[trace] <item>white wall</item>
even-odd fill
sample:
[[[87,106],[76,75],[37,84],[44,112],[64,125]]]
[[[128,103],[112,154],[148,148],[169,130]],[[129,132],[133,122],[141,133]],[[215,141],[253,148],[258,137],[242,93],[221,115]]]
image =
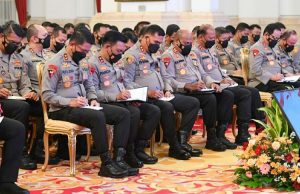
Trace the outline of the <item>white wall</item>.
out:
[[[285,16],[299,16],[300,14],[300,1],[298,0],[281,0],[279,1],[280,11],[280,15]]]
[[[238,8],[238,16],[241,18],[277,18],[279,15],[279,0],[240,0]]]

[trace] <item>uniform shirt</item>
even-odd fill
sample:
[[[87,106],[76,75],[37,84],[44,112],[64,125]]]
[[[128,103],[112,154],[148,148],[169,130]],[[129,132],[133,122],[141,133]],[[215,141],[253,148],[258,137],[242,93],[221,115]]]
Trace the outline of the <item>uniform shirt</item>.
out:
[[[212,50],[206,49],[196,44],[196,45],[193,46],[190,55],[192,54],[196,55],[200,62],[204,70],[212,79],[217,81],[219,82],[226,78],[230,79],[229,78],[227,75],[222,72],[220,65],[218,61],[216,53]]]
[[[95,72],[93,75],[93,82],[94,82],[97,95],[99,101],[109,102],[118,100],[117,99],[117,95],[122,91],[126,89],[123,83],[124,71],[123,67],[122,66],[122,60],[113,65],[107,61],[102,58],[99,53],[97,55],[93,56],[89,59],[89,64],[90,64],[95,68]]]
[[[89,100],[93,99],[97,99],[97,97],[92,79],[92,75],[94,72],[93,68],[90,67],[85,59],[81,60],[79,65],[74,62],[67,54],[64,47],[60,52],[55,55],[51,60],[47,61],[44,68],[42,88],[43,88],[42,94],[46,103],[50,104],[50,112],[55,111],[68,106],[71,100],[76,98],[79,96],[85,96]]]
[[[292,50],[293,65],[299,73],[300,71],[300,51],[299,47],[300,47],[298,44],[297,47],[296,45],[293,51]]]
[[[231,54],[232,53],[233,56],[238,65],[241,66],[241,61],[240,63],[241,56],[240,58],[241,51],[240,53],[241,48],[249,48],[249,44],[245,43],[246,44],[242,44],[234,39],[230,41],[228,45],[228,52],[229,50]]]
[[[43,49],[40,53],[36,53],[27,45],[26,47],[21,53],[27,61],[28,71],[27,73],[30,79],[31,83],[32,86],[34,90],[39,91],[39,90],[36,65],[42,62],[44,62],[46,61],[45,56],[44,50]]]
[[[293,59],[290,54],[291,53],[287,53],[284,49],[283,50],[279,44],[277,44],[274,49],[277,55],[278,57],[279,55],[279,59],[281,67],[282,74],[287,74],[287,73],[291,74],[295,74],[298,73],[298,69],[294,66],[293,61]]]
[[[87,60],[90,60],[88,59],[95,55],[97,55],[100,51],[101,48],[100,45],[96,44],[98,45],[92,45],[92,46],[86,57]]]
[[[250,80],[248,85],[252,87],[256,87],[259,83],[267,84],[273,75],[278,74],[276,73],[281,73],[281,67],[277,56],[274,50],[267,45],[265,46],[262,41],[263,40],[260,40],[251,47],[249,56],[250,74]]]
[[[220,63],[221,68],[227,70],[227,73],[230,75],[232,75],[234,71],[241,69],[241,67],[240,67],[232,54],[232,53],[229,49],[225,48],[222,48],[222,47],[215,44],[212,48],[211,50],[212,50],[215,52],[218,59],[219,65]]]
[[[0,51],[0,83],[0,88],[5,88],[11,91],[11,94],[15,96],[23,96],[31,91],[32,91],[31,84],[27,74],[27,67],[25,63],[24,59],[21,54],[15,53],[13,53],[9,58],[9,55],[5,54]]]
[[[142,48],[139,40],[134,46],[127,50],[122,59],[124,64],[125,71],[124,80],[125,86],[130,89],[142,87],[148,87],[149,90],[168,90],[172,91],[172,87],[169,85],[168,80],[163,80],[162,75],[164,73],[164,69],[161,68],[160,63],[154,60],[153,57]]]
[[[172,88],[176,91],[182,92],[184,91],[184,87],[186,83],[194,83],[199,81],[203,79],[207,86],[208,87],[214,82],[204,71],[196,55],[193,53],[187,56],[183,56],[172,44],[169,49],[164,52],[161,59],[161,66],[166,68],[166,72],[167,72],[166,76],[168,76],[167,78],[171,80],[171,84]]]
[[[49,60],[57,53],[55,52],[49,48],[45,49],[43,49],[44,57],[46,62],[47,61]]]

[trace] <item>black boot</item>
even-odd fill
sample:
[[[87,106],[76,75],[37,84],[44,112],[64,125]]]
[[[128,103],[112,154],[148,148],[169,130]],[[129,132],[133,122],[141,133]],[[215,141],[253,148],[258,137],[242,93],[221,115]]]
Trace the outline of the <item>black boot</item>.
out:
[[[137,141],[135,149],[135,154],[139,160],[140,160],[145,164],[154,164],[158,162],[158,158],[157,157],[148,155],[144,150],[147,145],[147,141],[145,140],[141,140]]]
[[[132,144],[131,144],[127,145],[127,146],[125,158],[126,163],[132,167],[137,168],[142,168],[143,166],[143,162],[136,157],[134,150],[134,145]]]
[[[109,152],[105,152],[107,153],[100,154],[101,162],[100,170],[98,174],[100,176],[108,177],[113,178],[122,178],[128,176],[128,171],[125,169],[123,169],[120,167],[112,160]]]
[[[215,128],[211,128],[207,130],[207,140],[205,148],[208,149],[215,151],[224,151],[226,150],[226,146],[222,144],[218,138],[217,138],[216,134],[216,130]]]
[[[244,124],[239,124],[238,127],[238,135],[236,136],[235,143],[238,145],[243,145],[243,143],[248,142],[249,138],[251,138],[251,136],[249,132],[248,133],[249,124],[247,123],[242,123]]]
[[[126,153],[126,150],[123,148],[114,148],[114,156],[113,158],[116,163],[119,167],[128,171],[128,175],[130,176],[134,176],[138,174],[139,173],[139,169],[138,168],[134,168],[130,166],[124,161],[124,157]]]
[[[190,153],[184,150],[180,145],[176,137],[175,137],[169,140],[170,149],[169,147],[169,157],[170,157],[180,160],[187,160],[191,158],[191,157]]]
[[[44,144],[42,139],[36,139],[36,142],[34,146],[33,145],[33,150],[31,154],[32,157],[37,163],[42,164],[43,164],[45,159]],[[51,165],[55,165],[59,163],[60,162],[60,158],[57,156],[51,157],[53,156],[49,156],[49,159],[48,164]]]
[[[12,183],[8,182],[10,183],[0,183],[0,194],[29,194],[29,191],[20,187],[14,183],[10,182]]]
[[[236,149],[237,147],[237,145],[231,142],[226,138],[225,133],[227,129],[227,125],[226,124],[222,124],[218,126],[217,129],[217,137],[223,145],[225,145],[227,149]]]
[[[187,143],[188,139],[188,133],[184,131],[180,131],[179,130],[178,135],[179,142],[181,146],[185,151],[189,152],[192,157],[198,157],[203,154],[202,150],[198,149],[193,149],[191,145]]]
[[[26,150],[28,150],[26,146],[24,146],[23,151],[23,155],[21,161],[20,169],[29,170],[35,170],[37,169],[37,165],[35,161],[31,159],[29,155],[28,156],[28,151]]]

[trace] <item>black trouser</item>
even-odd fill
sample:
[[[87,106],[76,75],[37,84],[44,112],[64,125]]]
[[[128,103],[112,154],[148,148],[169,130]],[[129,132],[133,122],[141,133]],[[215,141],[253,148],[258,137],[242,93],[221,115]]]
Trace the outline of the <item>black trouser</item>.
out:
[[[89,109],[79,108],[63,108],[63,109],[49,113],[49,118],[56,120],[59,120],[71,122],[85,127],[90,128],[94,142],[95,147],[98,153],[102,154],[108,151],[108,144],[107,137],[106,122],[104,114],[102,111],[98,111]],[[68,148],[66,140],[60,138],[59,141],[59,149],[65,149],[67,153]],[[78,142],[77,140],[77,144],[78,146]]]
[[[265,92],[272,92],[276,91],[285,90],[287,89],[289,84],[276,82],[271,80],[266,84],[261,83],[259,84],[254,88],[256,88],[260,91]]]
[[[232,75],[228,76],[237,83],[239,84],[237,85],[245,85],[244,79],[242,77],[230,76]]]
[[[227,124],[231,122],[232,118],[232,108],[234,104],[234,95],[231,91],[227,90],[223,90],[223,91],[219,93],[215,93],[215,94],[217,101],[217,116],[218,125]]]
[[[215,128],[217,116],[217,102],[216,97],[212,94],[195,94],[191,93],[189,94],[185,94],[194,97],[198,99],[200,104],[200,108],[202,109],[203,115],[203,120],[205,125],[208,129],[213,128]],[[225,112],[224,110],[223,112]],[[218,113],[220,113],[219,111]]]
[[[149,140],[151,137],[155,129],[159,122],[160,118],[160,110],[157,106],[147,103],[142,103],[138,106],[131,105],[130,103],[111,103],[114,105],[120,106],[127,109],[130,113],[131,117],[130,122],[130,132],[128,141],[128,145],[133,143],[137,140]],[[142,120],[143,121],[141,127],[140,124],[140,120]]]
[[[293,86],[295,88],[299,88],[300,86],[300,81],[295,81],[297,82],[287,82],[289,83],[285,82],[285,84]]]
[[[12,119],[7,118],[3,118],[2,122],[0,124],[0,139],[5,141],[5,143],[3,149],[2,160],[0,170],[0,183],[5,182],[16,182],[17,180],[20,165],[24,143],[25,130],[25,126],[20,122]]]
[[[245,123],[249,123],[251,118],[251,92],[247,89],[243,88],[243,86],[238,86],[236,87],[231,87],[224,89],[233,93],[234,97],[234,104],[238,105],[237,106],[237,124],[240,125]]]
[[[113,147],[116,148],[124,148],[127,146],[127,142],[129,137],[129,133],[131,133],[130,128],[130,119],[134,117],[134,122],[138,123],[137,119],[139,120],[136,113],[131,117],[130,111],[125,108],[118,106],[108,104],[104,103],[100,103],[103,108],[103,112],[105,116],[106,120],[106,124],[113,125],[114,125],[113,134]],[[135,132],[133,131],[133,133],[137,133]]]
[[[199,109],[199,102],[196,98],[188,96],[186,96],[178,94],[174,94],[175,98],[168,102],[154,99],[149,99],[149,102],[159,107],[161,111],[161,124],[164,131],[164,135],[169,142],[175,139],[176,137],[176,124],[174,111],[180,112],[182,115],[181,124],[179,130],[181,131],[185,131],[189,133],[191,131],[197,117],[197,116]]]

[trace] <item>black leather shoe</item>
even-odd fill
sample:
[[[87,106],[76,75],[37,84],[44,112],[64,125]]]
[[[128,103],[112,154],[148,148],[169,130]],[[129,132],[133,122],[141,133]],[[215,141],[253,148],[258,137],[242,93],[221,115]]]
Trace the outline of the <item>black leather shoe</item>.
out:
[[[233,150],[237,148],[237,145],[236,144],[229,141],[228,139],[224,138],[218,138],[221,143],[226,146],[226,149],[230,149]]]
[[[125,158],[126,163],[132,167],[137,168],[142,168],[143,166],[143,162],[137,158],[137,156],[135,154],[134,149],[134,145],[132,144],[127,146],[126,154],[124,160]]]
[[[231,142],[226,138],[225,133],[227,129],[227,124],[219,124],[217,128],[216,135],[217,133],[217,137],[222,144],[226,146],[226,149],[236,149],[237,147],[237,145]]]
[[[169,151],[169,157],[170,157],[180,160],[187,160],[191,158],[191,155],[183,149],[174,148],[176,149],[174,149],[170,148]]]
[[[179,144],[180,142],[181,147],[193,157],[198,157],[202,155],[203,155],[203,154],[202,150],[198,149],[193,149],[191,145],[187,143],[188,139],[188,133],[184,131],[179,131],[178,134]]]
[[[158,162],[158,158],[154,156],[151,156],[146,153],[143,151],[138,151],[140,152],[136,152],[136,154],[137,158],[143,162],[145,164],[154,164]]]
[[[14,183],[0,183],[0,194],[29,194],[29,191],[20,187]]]
[[[127,164],[124,160],[124,156],[126,153],[125,149],[123,148],[115,148],[114,151],[114,156],[113,158],[115,162],[119,167],[128,171],[128,175],[130,176],[134,176],[138,174],[139,173],[139,169],[137,168],[132,167]]]
[[[101,165],[100,170],[98,174],[100,176],[108,177],[113,178],[123,178],[127,176],[128,176],[128,171],[125,169],[120,168],[115,162],[111,159],[110,154],[109,152],[105,152],[107,153],[100,154],[101,161]]]
[[[20,169],[29,170],[35,170],[37,169],[37,165],[35,161],[32,160],[29,156],[30,155],[23,155],[23,159],[22,157],[21,162]]]

